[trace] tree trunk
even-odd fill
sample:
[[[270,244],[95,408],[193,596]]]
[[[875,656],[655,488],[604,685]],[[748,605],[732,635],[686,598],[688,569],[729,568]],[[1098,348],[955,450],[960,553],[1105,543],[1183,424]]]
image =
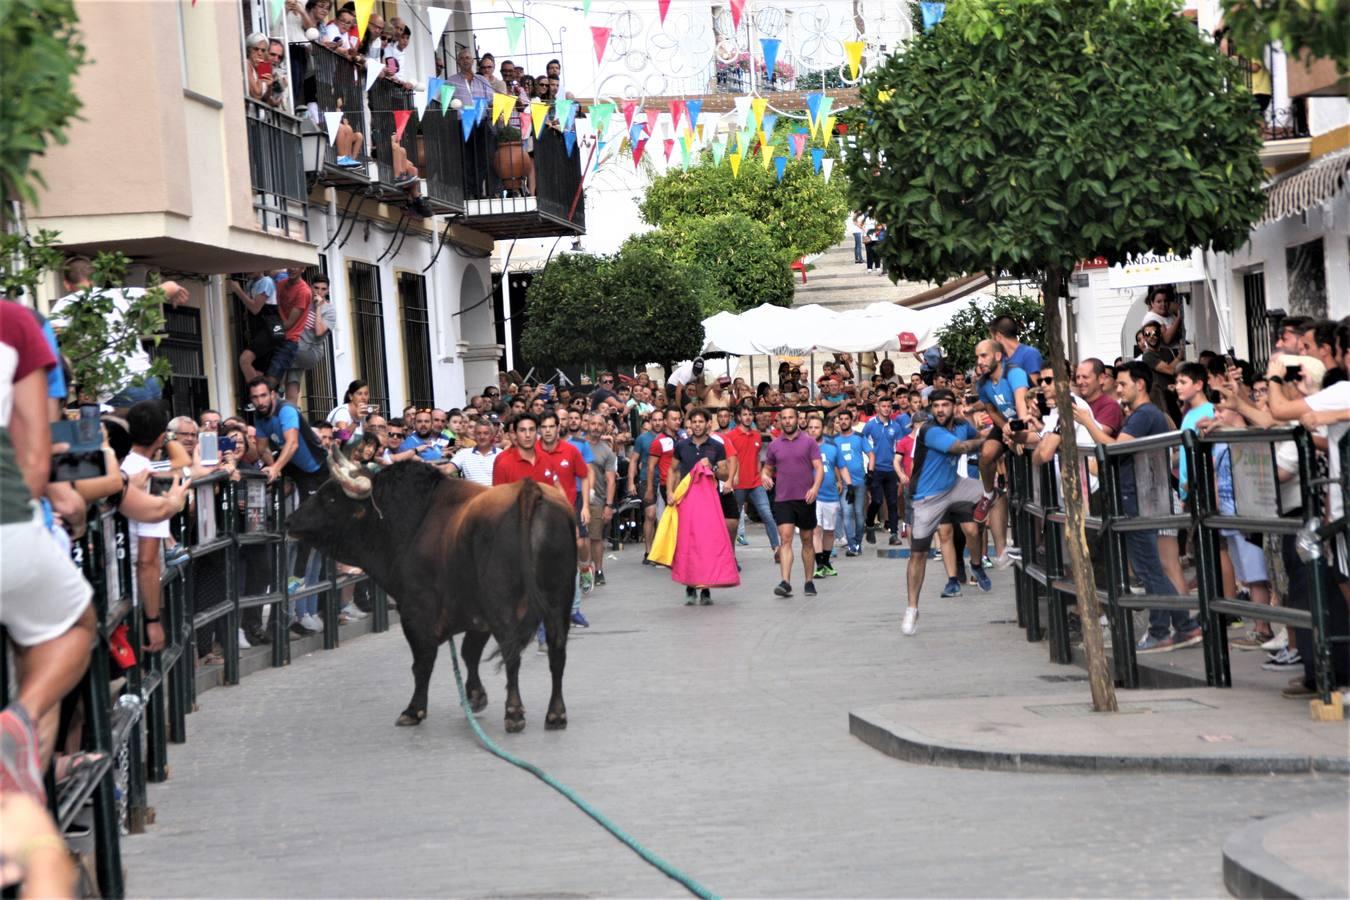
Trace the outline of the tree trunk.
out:
[[[1100,606],[1097,600],[1095,578],[1087,543],[1085,524],[1085,507],[1074,428],[1073,403],[1062,331],[1059,293],[1064,273],[1058,267],[1047,270],[1044,286],[1044,323],[1055,381],[1055,403],[1061,425],[1060,459],[1063,506],[1066,514],[1065,536],[1081,625],[1094,711],[1117,711],[1113,680],[1107,664],[1099,622]]]

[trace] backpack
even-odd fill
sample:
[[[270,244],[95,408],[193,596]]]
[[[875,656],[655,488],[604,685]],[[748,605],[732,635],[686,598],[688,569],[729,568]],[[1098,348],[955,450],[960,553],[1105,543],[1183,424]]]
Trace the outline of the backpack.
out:
[[[279,418],[281,408],[287,407],[296,408],[299,425],[299,438],[305,444],[311,455],[321,468],[327,465],[328,459],[328,451],[324,449],[321,441],[313,431],[308,421],[300,410],[283,401],[277,412]],[[288,469],[295,465],[293,461],[287,465]]]

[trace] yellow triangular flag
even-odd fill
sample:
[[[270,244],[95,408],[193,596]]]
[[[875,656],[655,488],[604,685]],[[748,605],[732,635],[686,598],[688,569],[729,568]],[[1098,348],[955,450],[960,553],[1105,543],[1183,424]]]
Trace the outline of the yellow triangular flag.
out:
[[[541,100],[533,100],[530,106],[530,113],[533,125],[533,131],[536,138],[540,135],[541,128],[548,114],[549,108],[549,104]]]
[[[356,0],[355,7],[357,26],[359,34],[364,38],[374,5],[374,0]]]
[[[738,177],[740,165],[742,160],[741,154],[737,153],[732,153],[728,155],[728,159],[733,172],[733,178]]]
[[[510,94],[494,93],[493,97],[492,114],[492,123],[495,124],[500,120],[506,120],[514,108],[516,101],[516,97]]]
[[[832,115],[825,118],[822,126],[821,139],[822,143],[828,143],[833,135],[837,116]]]
[[[774,146],[764,141],[761,145],[762,162],[764,170],[769,170],[772,166],[772,161],[774,153]]]
[[[845,51],[846,57],[849,64],[851,73],[850,78],[856,80],[858,76],[863,52],[865,47],[865,42],[861,41],[847,41],[843,44]]]
[[[762,121],[763,115],[767,107],[767,98],[756,97],[752,99],[751,105],[754,121],[754,125],[757,129]]]

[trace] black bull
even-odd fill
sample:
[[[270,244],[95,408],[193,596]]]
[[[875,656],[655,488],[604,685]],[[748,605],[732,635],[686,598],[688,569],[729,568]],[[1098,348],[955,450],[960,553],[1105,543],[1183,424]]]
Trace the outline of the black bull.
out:
[[[505,730],[516,733],[525,727],[525,712],[518,688],[520,656],[542,620],[546,634],[553,685],[545,728],[565,728],[567,721],[562,686],[576,565],[573,513],[555,493],[529,481],[489,488],[443,475],[438,469],[416,460],[399,463],[373,476],[335,452],[330,468],[332,477],[288,519],[288,531],[338,561],[363,569],[376,584],[397,600],[402,628],[413,655],[414,692],[397,725],[418,725],[426,715],[429,683],[440,645],[463,631],[462,653],[467,669],[466,691],[475,712],[485,708],[488,699],[477,670],[488,637],[496,638],[507,674]]]

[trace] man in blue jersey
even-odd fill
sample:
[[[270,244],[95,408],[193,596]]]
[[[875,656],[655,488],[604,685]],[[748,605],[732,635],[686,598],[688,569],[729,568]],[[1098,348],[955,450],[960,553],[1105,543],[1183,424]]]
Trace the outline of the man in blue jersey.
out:
[[[994,423],[981,448],[979,466],[984,493],[974,511],[975,521],[982,524],[988,519],[996,550],[995,565],[1001,569],[1011,565],[1013,558],[1007,547],[1007,501],[996,494],[997,464],[1008,442],[1025,442],[1027,436],[1029,376],[1026,371],[1007,362],[998,343],[991,339],[982,341],[976,347],[977,367],[983,373],[979,381],[978,397]]]
[[[846,407],[837,414],[838,433],[833,440],[839,452],[839,468],[848,475],[842,489],[841,508],[847,542],[846,556],[855,557],[861,555],[862,532],[865,519],[867,499],[866,485],[867,463],[867,452],[865,438],[853,431],[854,414],[851,408]]]
[[[840,515],[841,481],[839,452],[833,437],[827,435],[824,418],[819,413],[813,413],[808,418],[807,434],[816,442],[820,449],[823,472],[823,478],[816,499],[816,509],[817,527],[815,535],[815,578],[838,575],[831,563],[835,533]]]
[[[656,524],[656,500],[646,501],[646,481],[648,474],[648,460],[653,442],[665,427],[665,411],[654,409],[647,414],[649,429],[643,432],[637,437],[629,454],[628,479],[628,494],[643,499],[643,525],[644,549],[643,565],[653,565],[647,558],[650,551]]]
[[[1001,315],[990,324],[990,338],[995,341],[1002,352],[1007,365],[1021,368],[1028,376],[1030,384],[1034,386],[1038,383],[1039,374],[1044,367],[1042,355],[1036,348],[1020,343],[1018,339],[1020,325],[1016,319],[1008,315]]]
[[[875,416],[867,422],[862,433],[866,446],[868,468],[871,473],[870,490],[871,500],[867,512],[866,540],[875,544],[875,523],[884,500],[887,510],[886,524],[890,535],[889,545],[899,545],[898,526],[899,517],[898,496],[899,479],[894,467],[894,450],[897,440],[905,433],[908,423],[895,421],[892,417],[892,400],[888,395],[877,399]]]
[[[955,395],[947,388],[938,388],[930,395],[929,404],[933,421],[921,427],[916,445],[910,479],[913,486],[913,524],[911,550],[907,571],[908,604],[902,623],[902,634],[913,635],[917,628],[919,594],[923,584],[928,556],[933,537],[941,524],[950,523],[960,525],[966,536],[969,547],[978,548],[978,528],[973,519],[973,508],[982,495],[979,483],[971,479],[958,477],[957,469],[966,455],[979,449],[982,440],[977,436],[961,440],[953,429],[958,427],[954,419]]]

